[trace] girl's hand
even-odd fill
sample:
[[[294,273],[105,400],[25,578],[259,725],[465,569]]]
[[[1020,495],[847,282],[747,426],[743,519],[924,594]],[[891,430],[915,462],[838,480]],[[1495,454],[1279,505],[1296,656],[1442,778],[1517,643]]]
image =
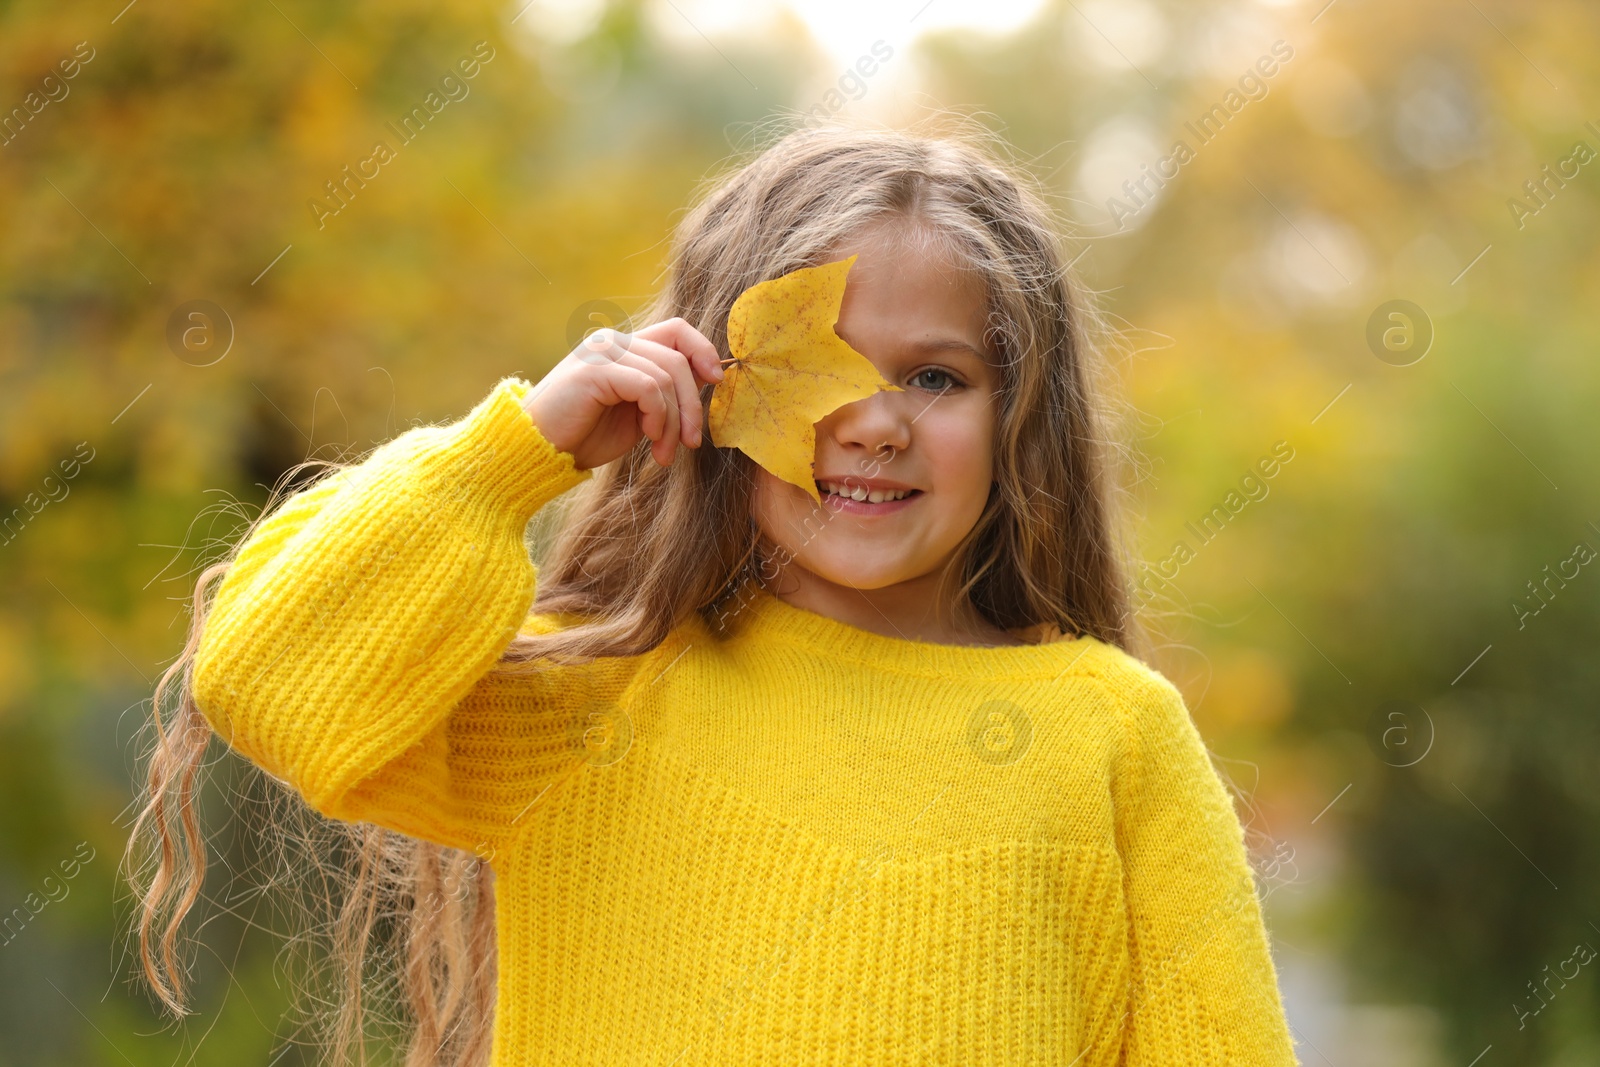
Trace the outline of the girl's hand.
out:
[[[652,453],[661,466],[671,465],[679,441],[692,448],[701,444],[703,412],[698,393],[702,384],[719,382],[724,376],[718,352],[706,337],[679,316],[643,328],[630,335],[608,328],[595,331],[553,368],[523,400],[524,407],[543,436],[558,449],[574,456],[577,469],[597,467],[627,453],[643,435],[653,440]]]

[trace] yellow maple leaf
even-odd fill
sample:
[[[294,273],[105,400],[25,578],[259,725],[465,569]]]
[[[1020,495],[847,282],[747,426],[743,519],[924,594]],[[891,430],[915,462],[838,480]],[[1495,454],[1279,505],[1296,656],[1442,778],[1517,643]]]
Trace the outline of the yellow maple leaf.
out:
[[[728,338],[733,361],[711,395],[708,418],[713,445],[738,448],[776,477],[805,489],[820,506],[821,498],[814,481],[815,423],[837,408],[882,390],[903,391],[882,378],[875,366],[834,332],[849,271],[857,255],[842,260],[799,270],[750,286],[736,300],[728,316]]]

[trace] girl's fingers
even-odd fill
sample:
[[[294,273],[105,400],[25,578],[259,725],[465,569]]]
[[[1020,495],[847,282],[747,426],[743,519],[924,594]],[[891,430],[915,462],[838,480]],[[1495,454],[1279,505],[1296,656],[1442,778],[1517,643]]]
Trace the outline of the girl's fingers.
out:
[[[631,364],[630,357],[645,360],[664,370],[671,376],[675,389],[678,415],[681,424],[678,435],[684,444],[691,447],[698,446],[703,428],[703,414],[696,374],[696,364],[681,352],[654,341],[635,335],[626,354],[618,353],[623,362]],[[710,349],[710,358],[714,361],[716,357],[714,349]]]
[[[699,392],[702,383],[717,383],[725,377],[718,352],[706,337],[680,317],[653,324],[629,335],[615,330],[596,331],[571,354],[585,363],[602,368],[602,379],[607,381],[618,402],[624,400],[634,403],[640,412],[640,431],[652,440],[652,452],[659,464],[669,466],[679,443],[695,448],[702,442],[704,414]]]
[[[658,462],[664,466],[670,463],[681,432],[680,425],[679,399],[672,374],[654,361],[636,352],[626,352],[619,359],[617,364],[647,374],[658,389],[658,401],[662,416],[660,422],[654,425],[655,432],[648,434],[655,443],[653,450]]]
[[[670,434],[671,438],[692,447],[698,444],[700,413],[700,401],[689,365],[680,353],[657,344],[636,340],[633,350],[622,355],[619,360],[625,365],[637,367],[658,376],[672,396],[673,425]]]
[[[671,463],[680,434],[681,412],[672,375],[658,365],[651,364],[650,371],[656,381],[665,417],[660,436],[654,443],[653,451],[662,467]]]
[[[721,356],[715,347],[704,335],[681,319],[682,335],[680,339],[679,350],[685,354],[699,379],[704,382],[713,383],[721,381],[725,375],[725,369],[721,365]]]
[[[637,332],[633,337],[659,343],[680,353],[688,362],[698,380],[705,383],[719,383],[726,373],[720,364],[720,354],[706,337],[680,316],[647,327]]]
[[[672,350],[661,349],[658,365],[668,373],[673,383],[680,424],[678,438],[687,446],[695,448],[700,442],[701,403],[691,363],[680,354]]]
[[[603,379],[614,400],[606,406],[625,402],[634,404],[641,412],[640,427],[642,432],[653,440],[659,440],[663,435],[669,405],[662,384],[647,371],[636,367],[617,365],[608,368]]]

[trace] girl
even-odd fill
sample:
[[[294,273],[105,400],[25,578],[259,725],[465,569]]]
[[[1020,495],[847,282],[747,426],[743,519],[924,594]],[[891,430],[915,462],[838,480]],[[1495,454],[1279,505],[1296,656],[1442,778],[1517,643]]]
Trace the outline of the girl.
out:
[[[598,333],[533,386],[507,377],[459,422],[414,428],[265,512],[231,560],[201,575],[188,647],[162,678],[155,707],[177,686],[176,721],[163,724],[136,833],[160,846],[139,925],[146,977],[171,1009],[184,1006],[175,934],[201,883],[204,856],[190,801],[210,729],[350,837],[356,856],[336,937],[348,961],[334,1060],[361,1034],[361,963],[385,900],[396,902],[412,1064],[1150,1064],[1281,1065],[1295,1062],[1240,822],[1175,686],[1141,661],[1123,562],[1083,297],[1068,275],[1042,196],[972,139],[830,128],[793,131],[715,187],[680,224],[669,283],[640,330]],[[855,255],[835,331],[897,386],[840,408],[816,424],[815,471],[823,502],[703,437],[732,303],[749,285]],[[523,536],[531,517],[571,489],[571,511],[537,570]]]

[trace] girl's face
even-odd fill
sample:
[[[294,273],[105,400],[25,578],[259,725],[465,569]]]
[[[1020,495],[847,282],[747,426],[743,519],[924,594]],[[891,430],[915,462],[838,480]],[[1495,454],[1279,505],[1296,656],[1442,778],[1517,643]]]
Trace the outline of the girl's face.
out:
[[[824,502],[820,507],[802,490],[758,468],[752,513],[761,532],[780,549],[775,558],[815,593],[817,582],[863,590],[881,589],[925,577],[928,592],[985,509],[993,478],[993,437],[999,373],[982,355],[985,318],[981,281],[961,274],[935,254],[894,239],[891,232],[877,229],[829,259],[859,254],[849,273],[835,332],[870,361],[901,392],[881,391],[837,409],[816,424],[815,473]],[[904,500],[857,501],[828,493],[827,485],[911,491]]]

